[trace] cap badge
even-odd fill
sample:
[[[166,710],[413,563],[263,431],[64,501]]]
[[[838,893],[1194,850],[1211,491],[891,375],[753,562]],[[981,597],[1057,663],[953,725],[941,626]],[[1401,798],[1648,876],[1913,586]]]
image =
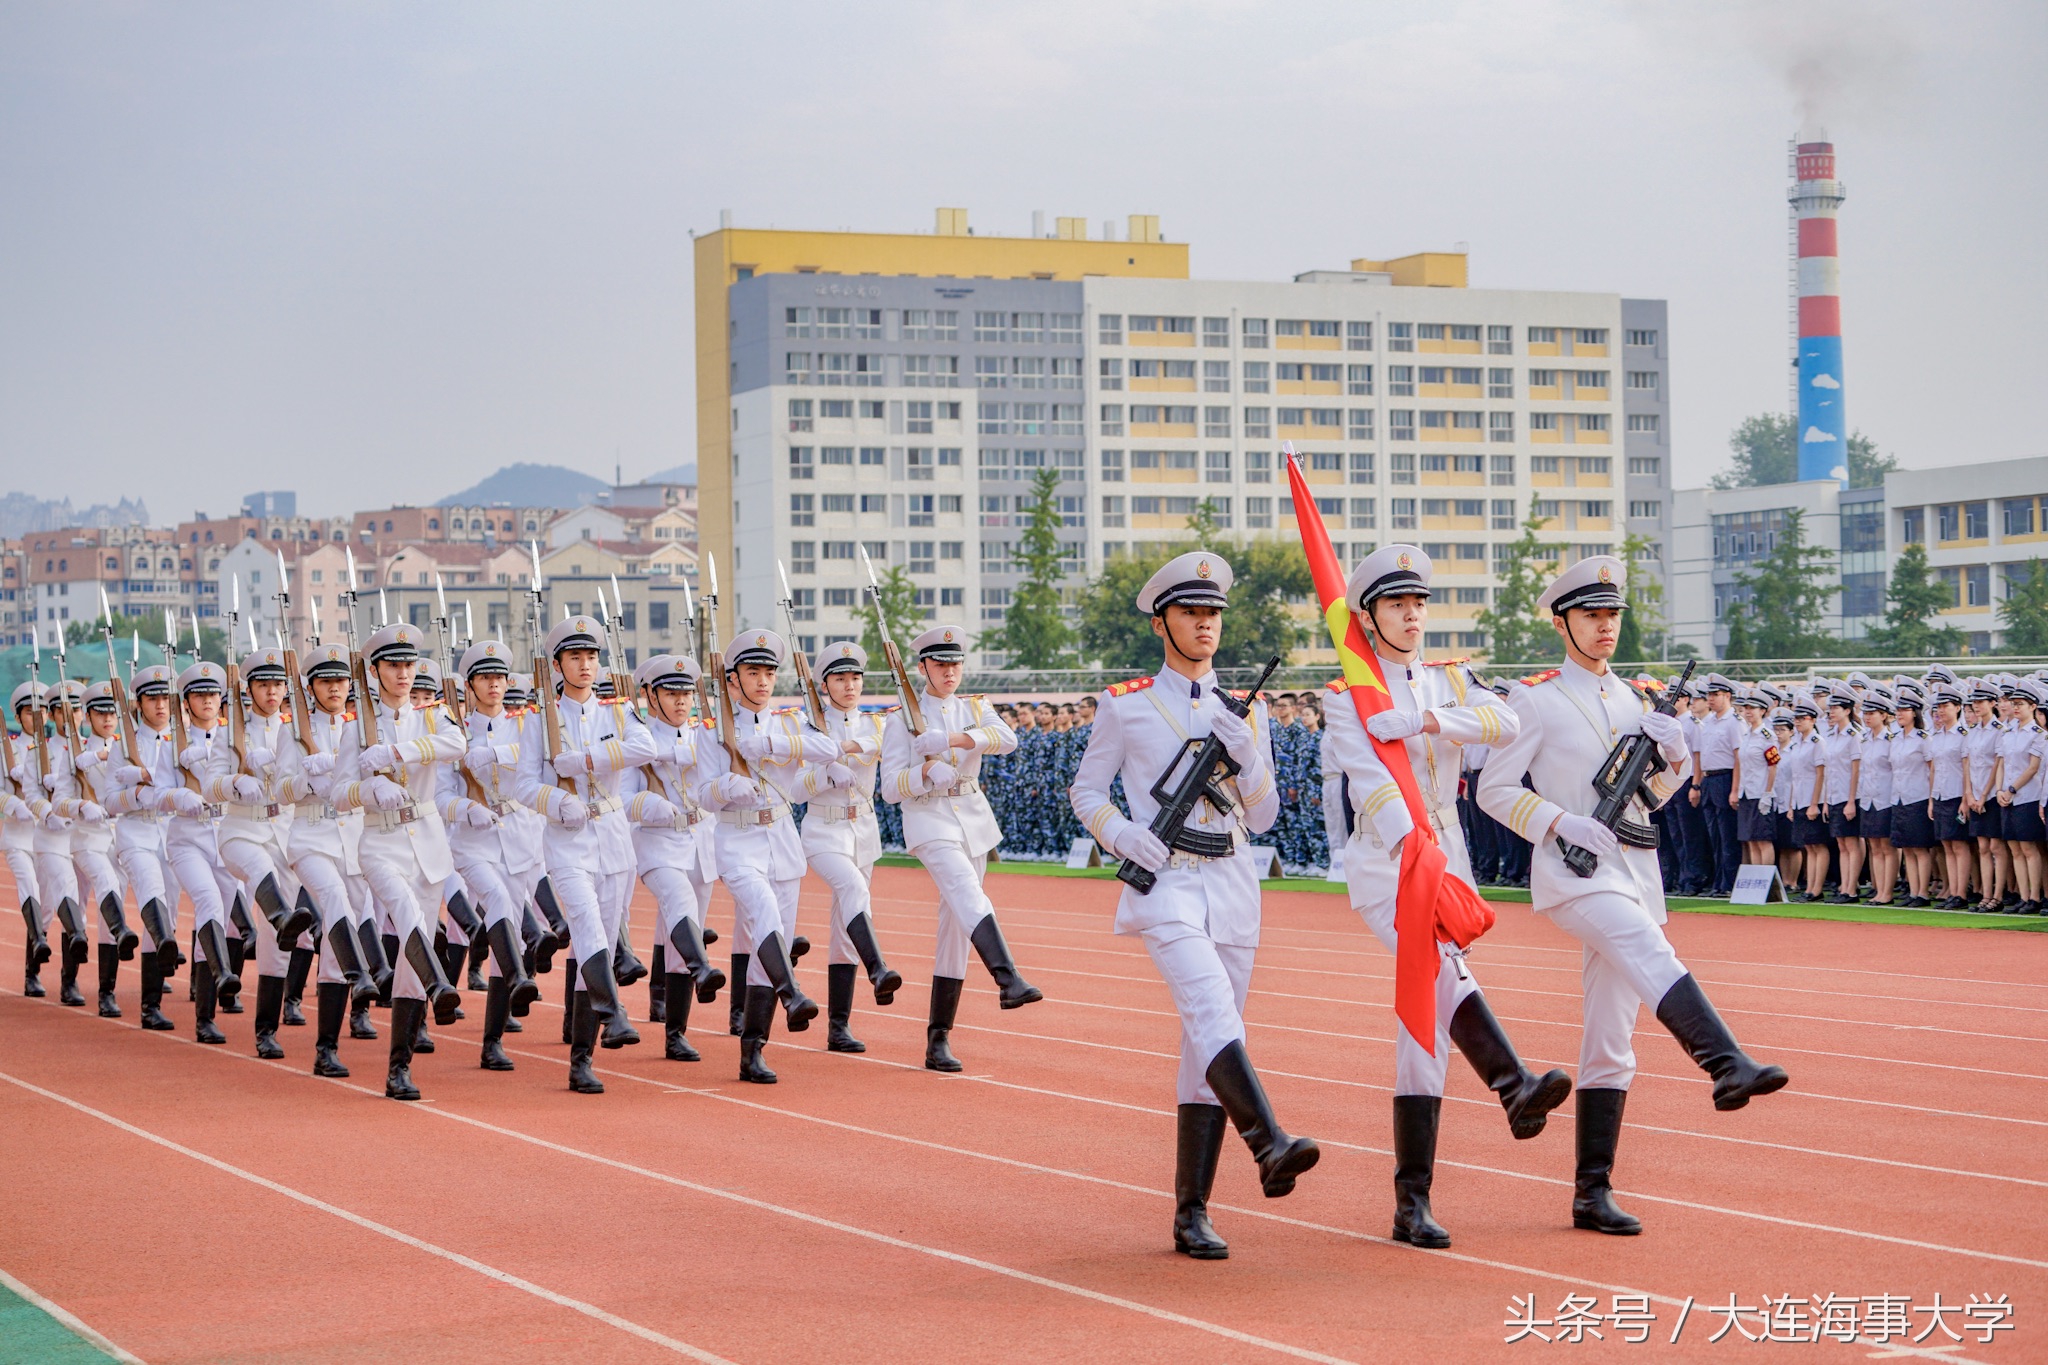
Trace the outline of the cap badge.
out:
[[[1412,568],[1412,557],[1408,552],[1404,551],[1397,555],[1397,567],[1402,570],[1408,570]]]
[[[1598,570],[1597,576],[1600,582],[1605,583],[1612,583],[1612,573],[1610,568],[1603,564]]]
[[[274,652],[266,655],[266,663],[276,664],[279,661],[277,656]]]
[[[1198,562],[1196,572],[1198,577],[1205,580],[1210,578],[1212,572],[1209,564],[1205,559]]]
[[[757,635],[756,643],[757,647],[766,647],[767,643],[767,638],[765,634]]]
[[[484,652],[487,657],[495,656],[496,650],[495,644],[486,644]]]
[[[841,657],[852,657],[852,649],[850,645],[843,643],[841,647]]]
[[[395,636],[396,642],[400,644],[404,644],[409,643],[408,636],[402,628]]]
[[[943,631],[943,641],[950,644],[954,639],[954,633],[950,630]]]

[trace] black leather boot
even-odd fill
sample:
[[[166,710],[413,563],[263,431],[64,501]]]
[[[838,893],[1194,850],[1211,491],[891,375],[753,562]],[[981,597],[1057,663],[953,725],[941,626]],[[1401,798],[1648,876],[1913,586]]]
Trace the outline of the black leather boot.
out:
[[[1481,1079],[1500,1099],[1514,1137],[1522,1141],[1537,1136],[1544,1128],[1548,1113],[1563,1103],[1572,1088],[1570,1078],[1561,1070],[1553,1069],[1539,1076],[1523,1066],[1514,1048],[1482,994],[1475,990],[1459,1003],[1448,1026],[1448,1035]]]
[[[254,899],[276,933],[280,947],[288,949],[295,946],[300,935],[314,928],[317,917],[308,905],[289,905],[284,901],[275,874],[266,874],[254,889]]]
[[[579,965],[583,984],[592,1007],[603,1026],[601,1044],[603,1048],[610,1050],[638,1044],[642,1039],[630,1022],[618,993],[618,986],[608,952],[600,951],[594,958]]]
[[[528,957],[530,975],[544,974],[552,970],[554,954],[562,947],[555,939],[552,931],[546,928],[536,914],[530,902],[521,907],[521,935]]]
[[[175,1026],[161,1011],[164,983],[162,961],[156,953],[142,955],[140,967],[141,993],[140,1026],[147,1031],[171,1031]]]
[[[349,1008],[350,988],[346,983],[316,982],[316,1048],[312,1071],[315,1076],[331,1078],[347,1078],[351,1073],[338,1059],[338,1045],[341,1027]]]
[[[1655,1009],[1658,1020],[1679,1040],[1693,1060],[1714,1079],[1713,1102],[1716,1110],[1729,1111],[1744,1107],[1752,1097],[1774,1092],[1786,1086],[1789,1077],[1782,1067],[1757,1063],[1743,1052],[1690,972],[1673,983]]]
[[[414,1032],[412,1048],[415,1055],[429,1055],[435,1052],[438,1047],[429,1032],[427,1025],[427,1017],[424,1010],[420,1016]]]
[[[1421,1247],[1439,1249],[1451,1246],[1450,1234],[1432,1219],[1430,1196],[1442,1099],[1434,1096],[1398,1095],[1393,1096],[1396,1212],[1391,1235],[1394,1240]]]
[[[157,946],[155,952],[159,958],[164,979],[173,976],[186,960],[179,947],[168,909],[162,900],[152,897],[141,906],[139,916]]]
[[[1292,1137],[1282,1130],[1242,1043],[1234,1041],[1219,1052],[1207,1066],[1205,1078],[1259,1165],[1262,1190],[1267,1198],[1281,1197],[1293,1191],[1297,1178],[1318,1163],[1320,1151],[1313,1139]]]
[[[761,964],[785,1010],[787,1025],[792,1033],[806,1031],[819,1012],[817,1004],[804,993],[794,979],[790,963],[784,956],[780,932],[769,934],[755,949],[755,955]]]
[[[1642,1227],[1640,1220],[1617,1207],[1612,1198],[1611,1178],[1627,1094],[1625,1090],[1583,1087],[1577,1091],[1576,1166],[1572,1211],[1574,1227],[1615,1235],[1639,1235]]]
[[[445,899],[445,906],[449,919],[461,929],[465,942],[463,946],[466,953],[466,943],[475,939],[482,933],[483,925],[464,891],[457,889]]]
[[[705,934],[690,916],[679,917],[670,933],[670,944],[686,968],[696,993],[697,1003],[709,1005],[714,1002],[718,992],[727,985],[728,979],[725,973],[709,963],[705,950]]]
[[[650,974],[647,966],[634,955],[627,926],[622,924],[614,950],[613,967],[616,984],[621,987],[628,987],[646,978]]]
[[[215,1001],[224,1002],[237,996],[241,987],[240,977],[235,968],[235,958],[222,924],[215,922],[200,928],[197,937],[204,950],[204,958],[211,967],[211,986]]]
[[[666,1023],[667,961],[667,945],[657,939],[651,960],[651,972],[648,982],[648,997],[649,1001],[648,1020],[652,1023]]]
[[[437,937],[435,944],[436,955],[441,966],[444,979],[454,988],[454,983],[465,980],[469,945],[464,942],[455,942]],[[453,1022],[466,1018],[466,1013],[461,1009],[459,999],[452,1016]]]
[[[701,1054],[685,1037],[692,1001],[692,978],[685,973],[671,972],[666,975],[664,997],[667,1003],[663,1020],[665,1036],[665,1059],[675,1061],[694,1062],[701,1059]]]
[[[500,980],[505,983],[508,1013],[524,1014],[539,997],[539,988],[526,971],[523,956],[515,939],[513,925],[507,920],[501,920],[489,926],[484,937],[498,968]]]
[[[97,1011],[100,1018],[122,1018],[123,1014],[117,999],[118,968],[121,960],[117,946],[113,944],[99,944],[98,949],[98,988]]]
[[[902,978],[882,957],[868,912],[863,912],[848,922],[847,931],[870,981],[876,1005],[885,1007],[892,1004],[895,992],[902,987]]]
[[[375,1003],[382,1007],[388,1007],[393,976],[391,953],[386,951],[384,937],[378,934],[372,922],[365,921],[354,928],[359,950],[358,958],[376,993],[370,1001],[360,1002],[364,1004]]]
[[[281,1022],[282,1026],[303,1027],[306,1021],[302,1011],[303,994],[317,956],[317,950],[302,945],[291,950],[285,981]]]
[[[108,892],[102,898],[100,905],[101,917],[114,940],[113,946],[118,949],[118,961],[124,962],[132,960],[139,947],[139,937],[126,923],[121,897],[117,892]]]
[[[84,1006],[85,999],[77,984],[77,980],[81,961],[78,957],[79,952],[90,953],[90,945],[85,944],[83,940],[72,936],[67,936],[64,953],[60,966],[60,980],[59,1003],[66,1006]]]
[[[743,1036],[743,1023],[748,989],[747,974],[751,958],[751,953],[733,953],[731,957],[731,974],[729,979],[732,987],[729,1003],[729,1034],[736,1037]]]
[[[759,1084],[776,1084],[777,1074],[762,1063],[762,1054],[771,1029],[778,998],[773,987],[751,986],[745,990],[746,1001],[741,1039],[739,1079],[744,1082]]]
[[[1206,1206],[1216,1174],[1227,1122],[1226,1111],[1218,1105],[1180,1104],[1177,1111],[1177,1153],[1175,1183],[1176,1208],[1173,1229],[1175,1251],[1196,1259],[1228,1259],[1228,1246],[1211,1225]]]
[[[487,983],[480,1062],[481,1069],[496,1071],[510,1071],[516,1069],[512,1059],[503,1051],[502,1038],[510,1012],[510,986],[506,978],[500,976],[489,979]]]
[[[423,930],[416,928],[408,935],[404,948],[405,957],[426,989],[436,1024],[445,1027],[453,1024],[459,1017],[460,995],[450,984]]]
[[[964,979],[934,975],[932,982],[927,1029],[927,1050],[924,1064],[927,1069],[949,1074],[961,1072],[964,1068],[951,1051],[948,1038],[955,1022]]]
[[[285,978],[260,974],[257,979],[257,993],[253,1024],[255,1055],[261,1059],[272,1060],[281,1059],[286,1055],[276,1039],[285,987]]]
[[[230,996],[225,979],[217,981],[217,990],[221,1013],[236,1014],[244,1012],[245,1007],[241,999],[241,983],[245,973],[244,968],[255,936],[252,928],[243,937],[232,937],[227,940],[228,959],[236,982],[235,992]]]
[[[865,1053],[865,1045],[851,1035],[848,1029],[858,968],[855,963],[828,964],[828,1051],[849,1053]]]
[[[427,1002],[409,997],[394,997],[391,1008],[391,1039],[389,1047],[389,1066],[385,1093],[387,1098],[404,1101],[418,1101],[422,1096],[410,1077],[410,1063],[413,1057],[415,1037],[425,1018]]]
[[[804,957],[810,950],[810,941],[804,935],[796,935],[791,939],[788,949],[788,957],[792,967]]]
[[[349,1014],[349,1037],[355,1040],[374,1041],[380,1036],[375,1024],[370,1018],[367,1004],[356,1004],[351,1007]]]
[[[218,1045],[226,1043],[225,1036],[215,1024],[217,1000],[217,975],[212,961],[202,956],[194,965],[192,977],[195,1030],[195,1040],[201,1044]]]
[[[468,946],[467,954],[465,988],[477,992],[485,992],[488,988],[488,979],[481,969],[491,951],[487,930],[484,935],[472,938]]]
[[[380,991],[376,1004],[382,1008],[390,1008],[393,998],[392,983],[395,979],[395,968],[400,952],[400,945],[397,936],[392,934],[380,934],[375,937],[383,961],[391,968],[380,979]]]
[[[567,950],[571,943],[571,935],[549,879],[543,876],[535,888],[534,903],[546,923],[546,935],[536,943],[536,967],[541,972],[551,970],[554,956]]]
[[[354,928],[346,919],[337,919],[325,932],[327,946],[345,980],[351,1009],[367,1005],[375,998],[376,988],[374,982],[364,969]]]
[[[63,930],[62,961],[74,967],[82,965],[91,958],[91,939],[88,934],[88,924],[77,903],[69,896],[60,898],[55,914]]]
[[[27,935],[26,966],[31,980],[37,973],[37,969],[51,958],[51,950],[44,932],[39,904],[35,896],[23,899],[20,909]],[[39,987],[31,994],[40,995],[45,994]]]
[[[571,1045],[573,1040],[575,1000],[581,980],[577,960],[572,956],[567,958],[564,985],[565,993],[561,1031],[563,1045]]]
[[[982,919],[970,936],[970,940],[1000,991],[1000,1008],[1007,1010],[1043,1000],[1042,993],[1018,974],[995,916],[991,913]]]
[[[590,994],[586,991],[577,991],[574,996],[574,1003],[570,1012],[570,1052],[569,1087],[572,1092],[583,1094],[603,1094],[604,1086],[594,1073],[592,1061],[599,1033],[599,1018]]]

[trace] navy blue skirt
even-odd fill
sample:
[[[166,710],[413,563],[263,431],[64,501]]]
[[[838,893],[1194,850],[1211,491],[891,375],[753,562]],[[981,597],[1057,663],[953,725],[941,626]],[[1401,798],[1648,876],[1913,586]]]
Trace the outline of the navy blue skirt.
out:
[[[2036,801],[2023,802],[2016,799],[2012,805],[2002,808],[2003,837],[2010,841],[2025,842],[2041,842],[2048,837],[2048,829],[2044,829],[2044,822],[2041,804]]]
[[[1999,839],[2004,837],[2002,810],[1993,800],[1984,810],[1971,812],[1967,818],[1968,837],[1975,839]]]
[[[1931,848],[1939,841],[1936,836],[1934,819],[1928,814],[1928,802],[1921,800],[1894,806],[1890,812],[1891,840],[1896,847],[1920,849]]]
[[[1966,825],[1962,819],[1960,798],[1937,799],[1934,803],[1933,826],[1936,839],[1940,841],[1966,841],[1970,836]]]
[[[1860,811],[1857,822],[1863,826],[1861,833],[1864,838],[1890,838],[1892,821],[1891,822],[1892,809],[1889,805],[1882,808],[1865,808]]]
[[[1776,842],[1777,830],[1774,815],[1759,812],[1760,798],[1740,798],[1737,805],[1736,818],[1738,840],[1745,842]]]
[[[1854,808],[1851,803],[1845,801],[1827,806],[1825,819],[1829,835],[1834,839],[1863,837],[1864,831],[1861,811]]]
[[[1779,811],[1770,816],[1774,827],[1772,842],[1781,848],[1799,847],[1793,816],[1789,812]]]
[[[1793,846],[1802,848],[1828,844],[1830,840],[1827,816],[1809,817],[1803,808],[1793,815]]]

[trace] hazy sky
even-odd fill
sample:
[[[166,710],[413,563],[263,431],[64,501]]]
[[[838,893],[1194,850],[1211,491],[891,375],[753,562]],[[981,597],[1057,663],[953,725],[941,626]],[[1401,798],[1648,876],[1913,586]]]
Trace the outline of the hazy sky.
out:
[[[640,474],[693,458],[690,231],[714,228],[723,207],[742,225],[930,231],[934,205],[966,205],[980,233],[1026,233],[1032,209],[1102,219],[1155,212],[1203,277],[1258,279],[1467,242],[1474,285],[1614,291],[1670,299],[1678,483],[1697,484],[1722,464],[1733,423],[1787,398],[1785,142],[1804,118],[1834,135],[1848,192],[1842,227],[1848,419],[1915,466],[2048,450],[2033,419],[1975,401],[1985,393],[2038,393],[2047,370],[2048,4],[1999,4],[1272,3],[788,4],[2,3],[0,31],[0,487],[88,502],[140,493],[158,520],[232,509],[249,489],[296,488],[313,513],[440,497],[513,460]]]

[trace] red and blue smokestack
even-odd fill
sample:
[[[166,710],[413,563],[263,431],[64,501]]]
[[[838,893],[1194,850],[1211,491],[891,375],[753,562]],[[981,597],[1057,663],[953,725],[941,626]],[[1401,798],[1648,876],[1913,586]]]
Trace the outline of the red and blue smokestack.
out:
[[[1847,434],[1843,396],[1837,213],[1846,194],[1836,176],[1835,148],[1831,142],[1801,142],[1796,149],[1796,183],[1789,195],[1797,218],[1798,356],[1798,477],[1802,480],[1837,479],[1846,488],[1848,479]]]

